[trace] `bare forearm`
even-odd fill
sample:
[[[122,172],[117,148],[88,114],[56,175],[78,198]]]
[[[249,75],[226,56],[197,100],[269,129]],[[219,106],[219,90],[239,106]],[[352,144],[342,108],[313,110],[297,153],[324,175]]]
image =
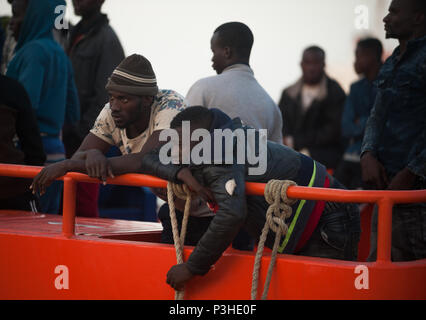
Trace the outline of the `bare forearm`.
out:
[[[76,161],[80,160],[84,161],[86,160],[87,152],[88,151],[79,151],[78,149],[78,151],[74,153],[74,154],[71,158],[70,160],[78,160]]]
[[[85,160],[77,159],[79,158],[74,159],[74,156],[73,158],[63,161],[67,172],[77,172],[87,174],[87,170],[85,164]]]

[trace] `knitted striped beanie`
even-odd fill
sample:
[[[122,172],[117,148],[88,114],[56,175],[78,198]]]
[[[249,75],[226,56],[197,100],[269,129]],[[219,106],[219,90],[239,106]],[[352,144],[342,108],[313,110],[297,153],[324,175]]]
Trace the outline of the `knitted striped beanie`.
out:
[[[158,92],[156,77],[150,62],[144,57],[137,54],[133,54],[123,60],[113,72],[107,83],[106,88],[108,90],[121,92],[139,96],[155,96]]]

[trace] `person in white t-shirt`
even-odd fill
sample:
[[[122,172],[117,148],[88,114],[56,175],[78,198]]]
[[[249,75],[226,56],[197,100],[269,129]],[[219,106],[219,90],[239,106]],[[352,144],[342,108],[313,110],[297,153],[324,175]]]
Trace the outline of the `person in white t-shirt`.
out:
[[[283,118],[283,136],[284,144],[319,161],[331,169],[335,170],[342,157],[345,146],[345,142],[341,134],[341,119],[346,95],[338,82],[328,76],[325,70],[326,62],[326,52],[318,46],[311,46],[304,50],[301,63],[302,77],[295,83],[285,89],[279,103]]]
[[[112,74],[106,86],[110,99],[99,115],[92,129],[72,158],[46,167],[35,177],[32,186],[33,191],[42,194],[53,181],[71,171],[85,173],[106,183],[107,178],[130,172],[137,172],[141,157],[160,144],[159,138],[161,130],[169,128],[171,120],[181,111],[185,108],[184,97],[172,90],[159,90],[154,72],[150,63],[146,58],[140,55],[135,54],[123,60]],[[115,166],[111,164],[112,159],[107,159],[105,155],[112,145],[118,147],[124,157],[132,157],[136,161],[128,161],[129,166]],[[136,168],[131,168],[132,164]]]

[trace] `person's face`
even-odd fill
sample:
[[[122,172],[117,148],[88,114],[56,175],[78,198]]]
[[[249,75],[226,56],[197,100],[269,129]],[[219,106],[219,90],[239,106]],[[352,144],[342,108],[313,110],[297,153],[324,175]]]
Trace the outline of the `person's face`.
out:
[[[325,63],[323,57],[319,54],[315,52],[308,51],[304,53],[301,64],[303,75],[303,79],[305,83],[310,84],[316,84],[320,82],[324,73]]]
[[[364,74],[369,70],[375,65],[377,64],[377,58],[373,50],[371,49],[366,49],[361,47],[357,47],[355,54],[355,59],[354,68],[357,74],[360,75]]]
[[[403,0],[393,0],[389,8],[389,13],[384,17],[383,21],[387,39],[391,38],[398,39],[409,39],[415,31],[415,13],[412,7],[411,1]]]
[[[21,27],[25,18],[26,11],[28,3],[27,0],[14,0],[12,3],[12,17],[10,21],[10,28],[12,32],[12,34],[15,40],[18,41],[21,29]]]
[[[114,91],[109,91],[110,98],[109,100],[111,111],[112,117],[115,123],[116,127],[121,129],[128,128],[132,124],[136,122],[141,120],[144,115],[142,114],[144,109],[143,104],[141,97],[136,96]]]
[[[217,73],[217,74],[221,74],[226,67],[227,67],[227,62],[229,55],[229,51],[231,50],[227,47],[223,47],[220,43],[220,41],[218,33],[214,33],[213,37],[211,39],[211,49],[213,54],[212,61],[213,62],[212,67]]]
[[[104,1],[105,0],[74,0],[72,1],[75,13],[78,16],[85,16],[89,15],[94,12],[100,10],[101,7]]]

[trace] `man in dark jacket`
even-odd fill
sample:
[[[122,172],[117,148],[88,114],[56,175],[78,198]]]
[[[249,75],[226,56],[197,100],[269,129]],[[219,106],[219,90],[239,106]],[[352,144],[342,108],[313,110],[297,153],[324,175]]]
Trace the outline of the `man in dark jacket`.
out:
[[[89,132],[101,110],[108,101],[108,94],[105,87],[109,77],[114,70],[124,58],[124,51],[116,34],[109,24],[109,21],[106,15],[101,13],[101,8],[105,0],[73,0],[75,14],[82,17],[81,21],[70,31],[69,42],[68,41],[67,51],[73,66],[76,84],[80,102],[81,114],[80,122],[76,126],[64,128],[64,141],[66,146],[67,158],[70,158],[78,148],[83,140]]]
[[[341,125],[343,137],[348,138],[348,145],[341,161],[334,173],[335,177],[350,189],[356,189],[362,187],[360,159],[361,145],[367,120],[374,104],[377,92],[377,87],[374,82],[376,79],[382,65],[382,45],[379,39],[372,38],[366,38],[358,42],[355,54],[356,58],[354,66],[356,73],[363,77],[351,85],[349,94],[345,102]]]
[[[302,78],[293,85],[284,90],[279,104],[283,117],[283,135],[285,144],[303,153],[324,164],[327,168],[335,169],[341,158],[344,148],[341,137],[341,118],[346,95],[338,83],[327,76],[325,72],[325,53],[320,47],[312,46],[304,51],[301,64],[303,74]]]
[[[44,151],[36,118],[31,106],[30,100],[23,86],[18,81],[0,74],[0,163],[40,166],[44,165],[46,157]],[[0,209],[21,210],[37,212],[39,210],[36,199],[29,190],[31,180],[14,178],[0,177]],[[19,145],[16,144],[15,135],[19,140]]]
[[[243,126],[239,118],[232,120],[220,110],[200,107],[192,107],[183,111],[175,117],[170,126],[183,133],[182,123],[189,120],[191,133],[198,129],[205,130],[207,139],[211,142],[214,158],[201,164],[185,166],[165,163],[164,152],[165,145],[150,152],[142,158],[141,172],[154,175],[176,183],[184,182],[203,199],[217,204],[217,210],[208,228],[202,236],[186,263],[172,267],[168,274],[168,283],[174,288],[179,290],[193,275],[205,275],[232,242],[241,227],[257,240],[266,221],[265,216],[268,206],[263,196],[245,196],[245,181],[266,183],[271,179],[296,181],[297,185],[315,187],[345,188],[327,173],[326,168],[318,162],[285,146],[261,139],[259,131]],[[281,240],[278,252],[282,253],[350,260],[356,260],[360,230],[359,211],[355,205],[316,201],[299,200],[292,206],[293,214],[285,221],[290,227],[286,235]],[[239,137],[244,133],[244,145],[253,145],[253,150],[248,147],[242,155],[246,157],[241,162],[241,153],[238,145],[242,141],[234,136],[232,154],[233,161],[218,163],[216,155],[216,129],[235,133]],[[255,166],[251,160],[250,149],[260,153],[261,148],[266,149],[266,157],[259,157],[258,170],[261,166],[265,169],[254,173]],[[270,232],[265,245],[272,248],[275,236]],[[228,158],[231,154],[222,155],[222,147],[219,147],[222,159]],[[194,144],[189,148],[194,151]],[[205,142],[205,136],[200,144]],[[254,141],[249,137],[256,137]]]
[[[422,0],[393,0],[389,8],[389,13],[383,20],[385,24],[386,37],[398,39],[400,44],[386,61],[380,71],[378,78],[378,93],[370,116],[367,122],[361,153],[362,176],[365,183],[374,189],[407,190],[426,189],[426,2]],[[392,218],[392,248],[391,255],[393,261],[406,261],[422,259],[426,258],[426,202],[417,204],[400,204],[394,206]],[[371,243],[369,260],[375,260],[377,247],[377,212],[373,215]]]
[[[100,11],[105,0],[73,0],[75,14],[82,17],[81,21],[71,30],[67,47],[67,53],[72,61],[81,109],[81,118],[78,124],[74,126],[65,126],[63,136],[67,158],[71,158],[77,150],[93,126],[96,119],[108,99],[108,94],[105,87],[109,77],[114,70],[124,58],[124,51],[116,34],[109,24],[108,17]],[[77,189],[78,197],[76,212],[77,216],[98,216],[98,203],[99,185],[87,183],[78,183]]]

